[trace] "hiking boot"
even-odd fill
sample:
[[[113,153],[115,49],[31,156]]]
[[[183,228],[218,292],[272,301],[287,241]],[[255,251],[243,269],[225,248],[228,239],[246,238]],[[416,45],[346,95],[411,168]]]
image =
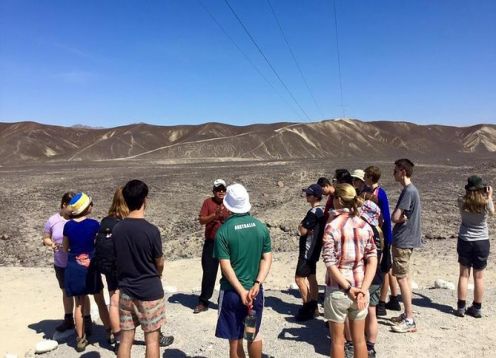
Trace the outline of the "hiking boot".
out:
[[[400,323],[391,327],[391,331],[398,333],[403,333],[416,332],[416,325],[415,321],[411,320],[411,321],[405,319]]]
[[[116,341],[113,346],[113,351],[117,356],[119,348],[120,344],[120,342]]]
[[[76,341],[76,351],[79,352],[83,352],[88,345],[89,343],[85,336],[78,338],[77,336]]]
[[[481,309],[479,309],[475,307],[472,305],[467,309],[465,313],[470,316],[474,317],[475,318],[480,318],[482,317],[481,313]]]
[[[312,305],[311,307],[310,302],[306,302],[308,303],[303,304],[303,306],[299,309],[297,315],[296,313],[295,319],[298,321],[306,321],[311,319],[314,318],[314,310],[312,310]]]
[[[174,337],[172,336],[167,336],[163,335],[160,331],[160,336],[159,341],[160,347],[166,347],[170,345],[174,342]]]
[[[464,317],[466,312],[466,308],[464,307],[460,307],[455,310],[454,314],[459,317]]]
[[[376,307],[376,316],[385,316],[387,315],[387,311],[385,306],[385,302],[380,301]]]
[[[385,308],[389,310],[397,311],[401,311],[401,305],[400,305],[398,296],[390,296],[390,298],[389,302],[385,304]]]
[[[88,337],[92,335],[92,328],[93,323],[90,315],[83,317],[85,330],[85,335]]]
[[[59,325],[54,329],[59,332],[63,332],[67,330],[75,328],[74,327],[74,322],[72,318],[65,318],[60,325]]]
[[[398,324],[402,323],[406,318],[406,317],[405,313],[403,313],[396,317],[393,317],[390,319],[392,323]]]
[[[354,356],[354,346],[352,341],[346,341],[344,347],[345,358],[353,358]]]

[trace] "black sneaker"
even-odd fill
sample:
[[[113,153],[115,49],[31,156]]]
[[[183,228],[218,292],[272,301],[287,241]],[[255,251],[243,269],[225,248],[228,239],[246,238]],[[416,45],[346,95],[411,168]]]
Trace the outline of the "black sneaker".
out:
[[[310,303],[305,303],[299,310],[295,317],[296,320],[299,321],[306,321],[314,318],[314,310],[313,312],[311,308],[313,308],[308,304]]]
[[[160,332],[160,336],[159,341],[160,347],[166,347],[170,345],[174,342],[174,337],[172,336],[166,336],[161,333]]]
[[[57,332],[63,332],[67,330],[75,328],[74,327],[74,323],[73,319],[64,319],[62,323],[55,328]]]
[[[389,302],[385,304],[385,308],[389,310],[398,311],[402,311],[401,306],[399,302],[399,300],[397,296],[390,296],[390,298]]]
[[[470,316],[474,317],[475,318],[480,318],[482,317],[481,310],[473,306],[469,306],[471,307],[468,307],[465,313]]]
[[[376,316],[386,316],[387,314],[387,312],[386,307],[384,302],[379,302],[379,303],[376,307]]]
[[[349,341],[346,341],[344,347],[345,358],[353,358],[354,356],[354,347],[353,342]]]
[[[372,348],[368,350],[368,358],[375,358],[376,356],[376,352],[374,348]]]

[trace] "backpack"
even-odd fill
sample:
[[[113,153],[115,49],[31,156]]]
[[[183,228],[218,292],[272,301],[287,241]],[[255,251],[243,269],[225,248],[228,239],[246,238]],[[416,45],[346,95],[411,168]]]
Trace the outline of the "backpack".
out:
[[[116,272],[116,263],[113,239],[112,238],[112,228],[121,220],[114,217],[105,217],[100,224],[100,228],[96,236],[95,245],[95,253],[91,262],[96,270],[102,274],[111,275]]]

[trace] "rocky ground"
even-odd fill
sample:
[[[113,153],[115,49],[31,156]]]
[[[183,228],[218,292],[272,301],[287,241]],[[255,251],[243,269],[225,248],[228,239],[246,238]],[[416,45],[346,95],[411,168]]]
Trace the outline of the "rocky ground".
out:
[[[265,352],[275,357],[329,355],[329,341],[321,318],[302,325],[292,319],[299,301],[295,292],[287,290],[293,279],[297,245],[296,227],[308,208],[300,191],[321,176],[331,177],[335,168],[344,167],[353,169],[375,164],[383,169],[382,186],[387,190],[393,208],[401,189],[392,179],[392,163],[293,161],[263,162],[229,162],[189,164],[118,162],[66,163],[34,166],[0,167],[0,283],[0,318],[1,356],[15,348],[20,356],[45,335],[50,338],[60,316],[59,292],[51,270],[52,254],[41,245],[42,225],[57,209],[61,195],[68,190],[81,190],[89,192],[95,203],[94,217],[100,219],[105,215],[116,187],[133,178],[142,179],[150,185],[150,203],[147,214],[148,219],[159,227],[164,240],[165,257],[168,261],[165,284],[175,288],[169,294],[167,333],[176,336],[175,344],[161,351],[168,357],[226,357],[226,343],[213,337],[216,315],[214,309],[197,317],[191,314],[201,275],[198,257],[201,249],[203,232],[197,218],[202,201],[209,196],[213,180],[220,177],[229,183],[241,182],[249,189],[254,214],[268,224],[272,236],[276,262],[267,285],[267,308],[264,322]],[[382,321],[377,349],[382,357],[491,357],[496,349],[491,328],[496,324],[494,304],[496,297],[496,275],[492,255],[486,276],[487,288],[483,319],[454,318],[451,307],[456,303],[456,292],[449,290],[433,289],[434,281],[439,278],[456,283],[458,271],[456,260],[456,236],[459,224],[456,197],[462,192],[467,177],[472,174],[482,175],[489,183],[496,184],[496,162],[447,162],[443,164],[418,163],[413,179],[421,194],[424,247],[416,252],[414,266],[414,279],[420,288],[415,290],[414,303],[420,331],[415,334],[401,335],[390,333],[387,321]],[[97,339],[85,357],[113,357],[103,341]],[[67,344],[63,342],[49,357],[76,357],[71,336]],[[493,218],[489,228],[493,239],[496,232],[496,222]],[[142,356],[143,346],[136,346],[135,356]]]

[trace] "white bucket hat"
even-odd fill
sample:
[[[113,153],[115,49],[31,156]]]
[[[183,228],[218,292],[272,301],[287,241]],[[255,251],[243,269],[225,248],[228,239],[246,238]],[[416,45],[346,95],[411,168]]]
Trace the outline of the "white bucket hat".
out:
[[[240,214],[246,213],[250,211],[251,207],[249,200],[249,195],[247,191],[243,185],[237,183],[229,186],[227,188],[226,194],[223,200],[224,205],[230,212]]]
[[[351,177],[353,178],[360,179],[358,180],[364,181],[365,174],[364,170],[360,169],[356,169],[351,173]]]

